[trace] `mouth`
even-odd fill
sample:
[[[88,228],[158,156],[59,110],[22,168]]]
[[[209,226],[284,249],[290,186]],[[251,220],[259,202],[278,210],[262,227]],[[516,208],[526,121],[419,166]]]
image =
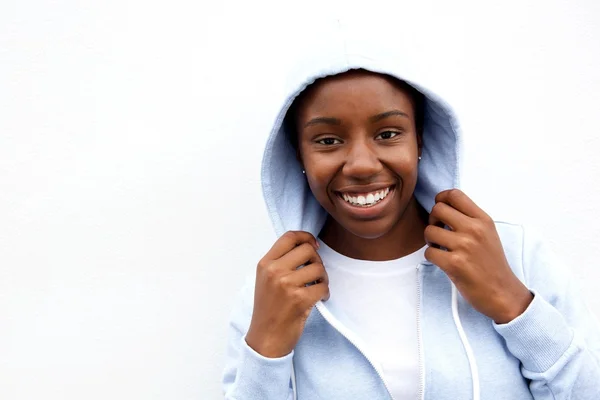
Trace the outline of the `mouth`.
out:
[[[390,185],[390,186],[367,192],[357,193],[359,192],[335,192],[336,196],[342,204],[342,207],[350,213],[362,219],[365,218],[369,219],[378,217],[385,206],[388,203],[395,193],[396,189],[396,185]]]
[[[336,192],[336,195],[347,203],[355,207],[363,208],[367,208],[372,207],[381,202],[389,196],[390,192],[394,189],[395,185],[391,185],[391,186],[374,191],[363,193],[341,192]]]

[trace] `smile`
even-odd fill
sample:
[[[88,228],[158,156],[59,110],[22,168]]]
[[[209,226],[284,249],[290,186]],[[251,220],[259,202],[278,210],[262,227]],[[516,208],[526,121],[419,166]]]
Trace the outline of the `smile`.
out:
[[[372,207],[380,202],[387,197],[391,190],[392,186],[386,188],[371,192],[365,193],[349,193],[339,192],[338,195],[346,202],[356,207],[367,208]]]

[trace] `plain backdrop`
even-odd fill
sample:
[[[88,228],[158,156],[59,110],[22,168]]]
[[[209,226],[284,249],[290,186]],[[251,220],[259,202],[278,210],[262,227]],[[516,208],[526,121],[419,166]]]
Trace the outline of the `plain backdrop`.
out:
[[[502,2],[453,1],[283,2],[114,1],[38,0],[3,0],[0,4],[0,398],[4,400],[59,399],[219,399],[228,317],[234,295],[275,239],[261,195],[259,172],[263,146],[283,93],[282,84],[287,72],[309,47],[341,33],[364,35],[392,45],[410,30],[414,36],[413,54],[430,73],[430,86],[453,104],[462,122],[466,144],[463,189],[493,217],[531,225],[541,230],[580,280],[593,310],[600,315],[600,297],[596,294],[600,277],[600,157],[600,2],[593,0],[510,0]]]

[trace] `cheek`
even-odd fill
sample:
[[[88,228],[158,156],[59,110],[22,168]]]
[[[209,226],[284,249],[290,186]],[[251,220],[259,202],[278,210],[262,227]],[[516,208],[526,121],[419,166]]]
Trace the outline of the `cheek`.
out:
[[[391,151],[387,154],[381,156],[381,161],[389,167],[393,171],[398,174],[407,178],[410,176],[416,176],[418,169],[418,155],[416,151],[402,151],[397,150],[395,151]]]
[[[306,158],[304,164],[306,172],[306,176],[311,189],[316,198],[321,199],[325,198],[327,195],[327,190],[335,176],[341,165],[337,158],[330,155],[314,155]]]

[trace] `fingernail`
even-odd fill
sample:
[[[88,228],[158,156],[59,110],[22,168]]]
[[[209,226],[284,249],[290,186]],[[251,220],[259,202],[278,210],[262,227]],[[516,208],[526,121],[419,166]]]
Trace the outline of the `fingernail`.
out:
[[[320,247],[320,245],[318,241],[315,241],[315,245],[318,250]]]

